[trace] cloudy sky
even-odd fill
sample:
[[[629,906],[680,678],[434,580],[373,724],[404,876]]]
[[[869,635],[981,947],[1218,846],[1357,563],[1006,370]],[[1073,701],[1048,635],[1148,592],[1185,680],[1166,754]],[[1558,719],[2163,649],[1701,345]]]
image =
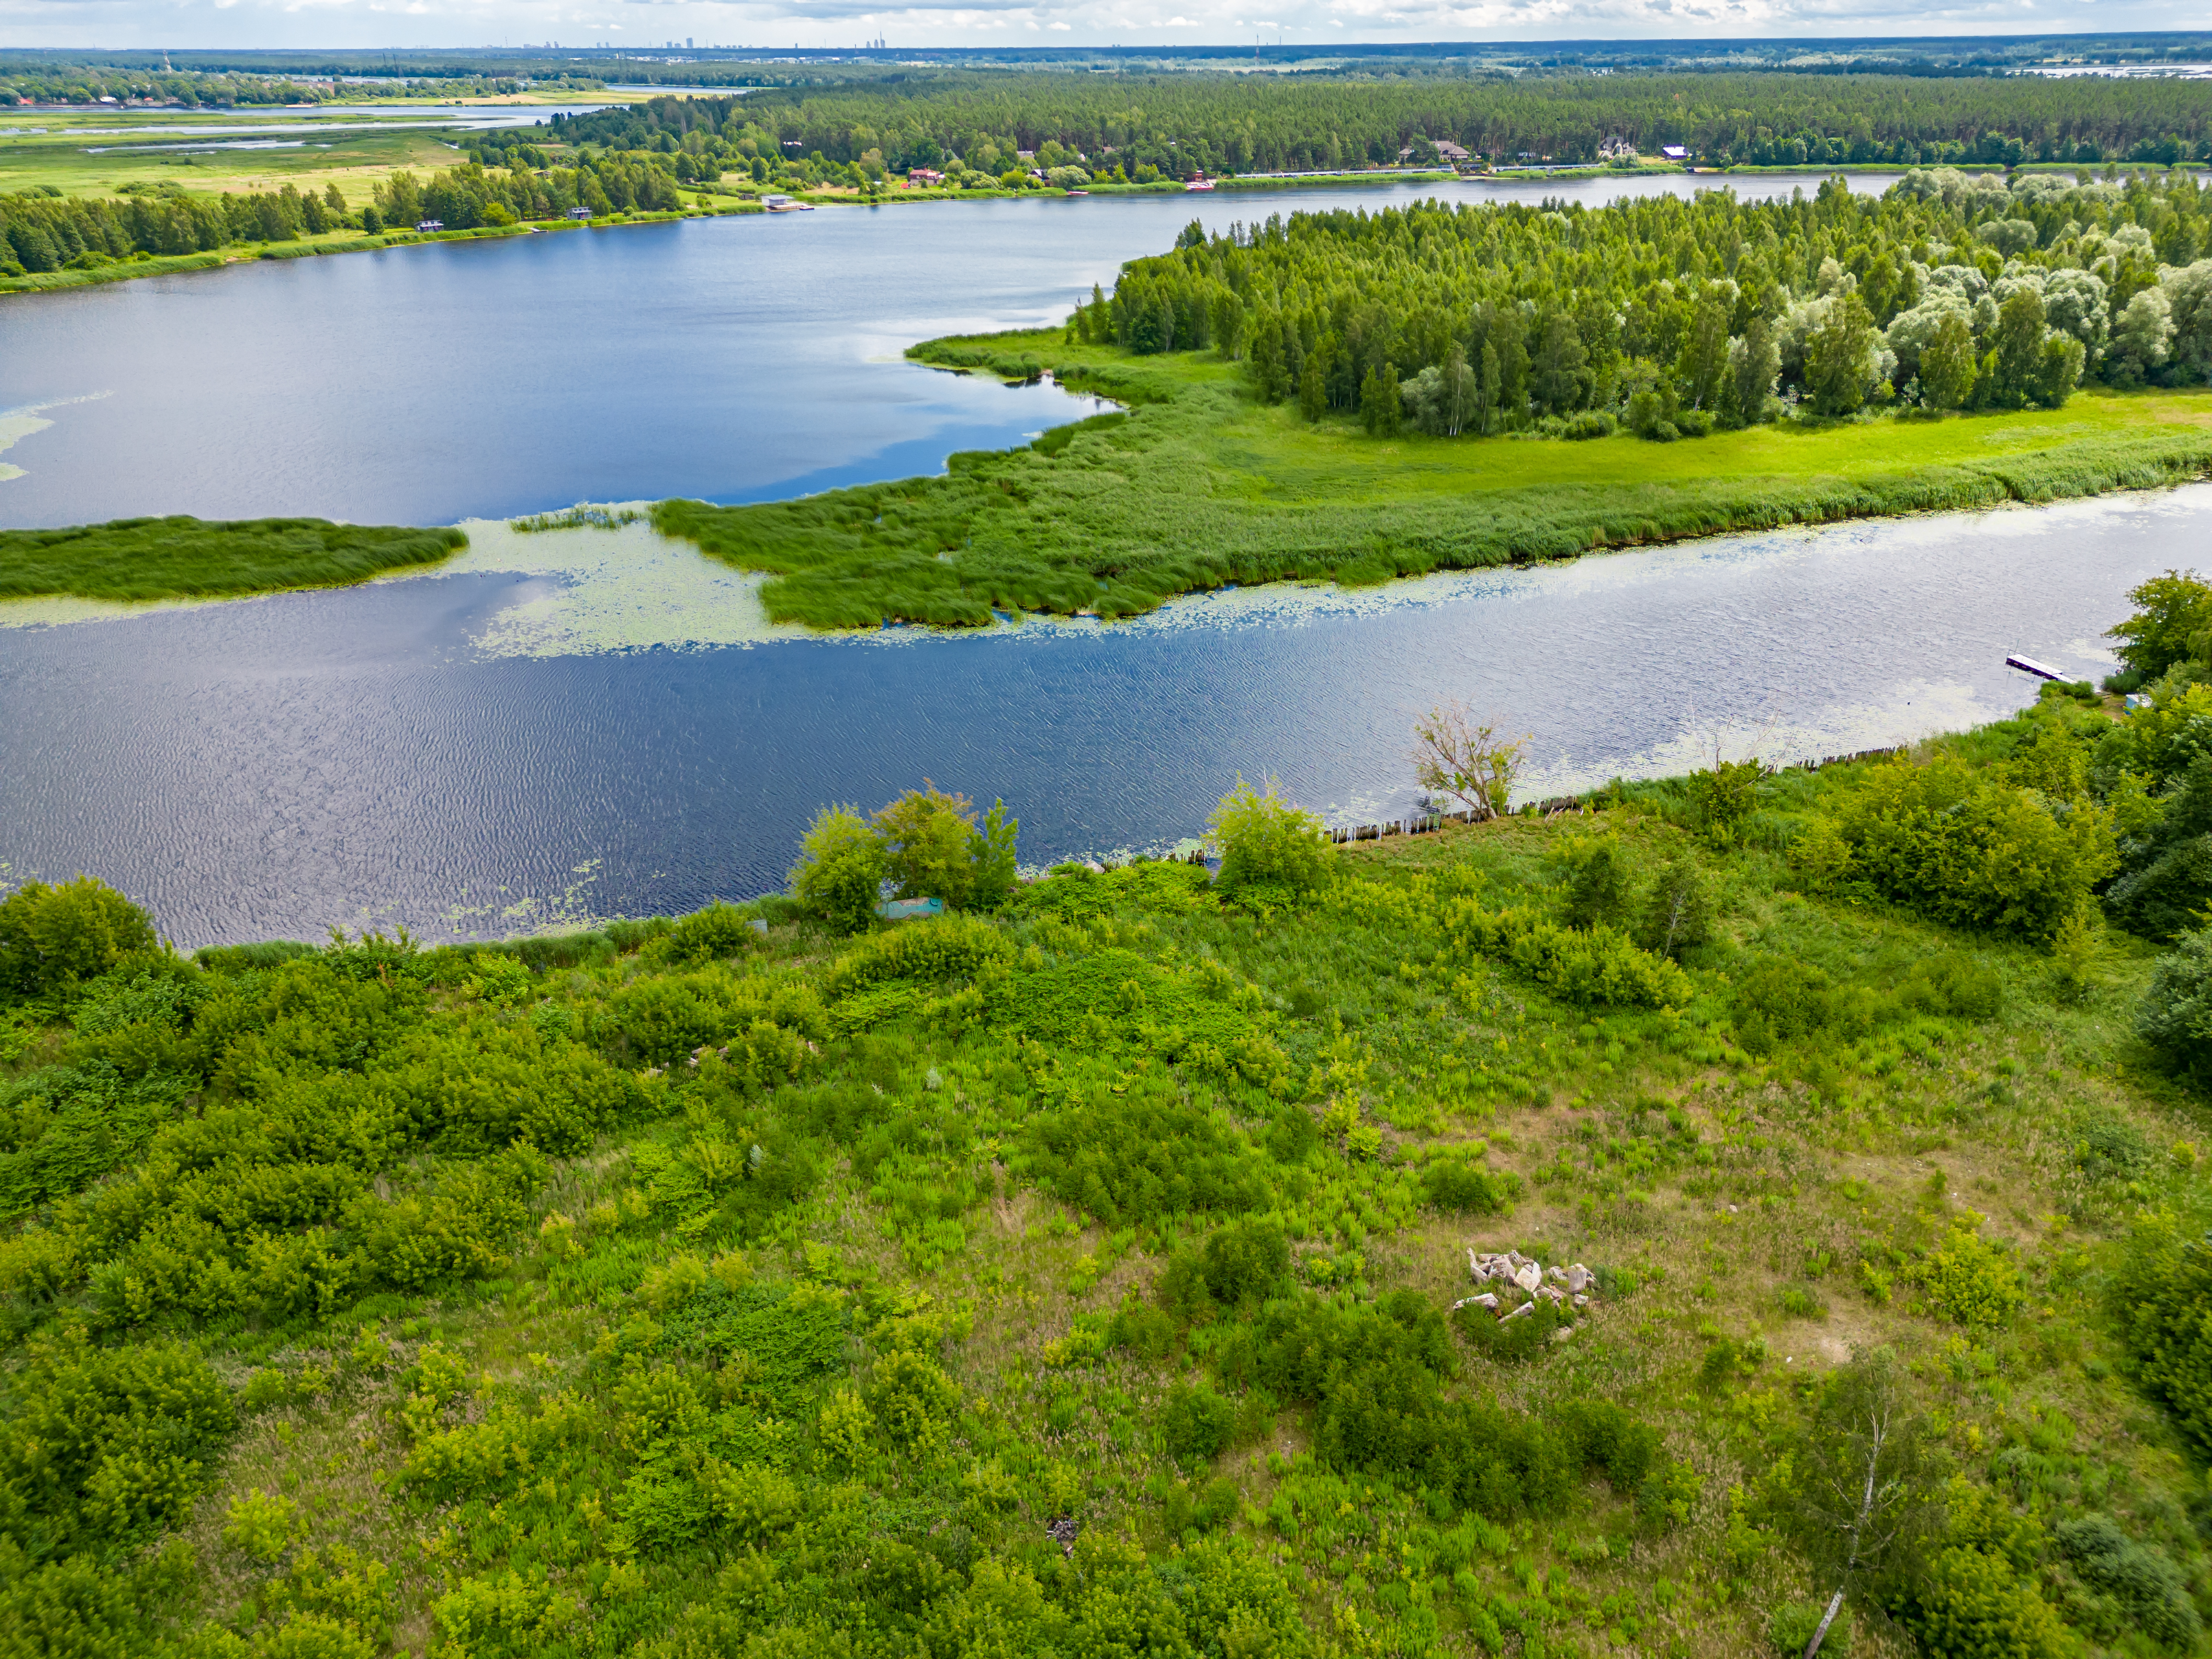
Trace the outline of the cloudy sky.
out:
[[[839,47],[881,36],[895,47],[946,45],[1240,43],[1261,35],[1293,44],[1355,40],[1495,40],[1598,38],[2002,33],[2203,28],[2210,14],[2200,0],[1961,0],[1917,5],[1906,0],[933,0],[887,8],[881,0],[0,0],[0,46],[472,46],[546,43],[652,46],[690,38],[702,45]]]

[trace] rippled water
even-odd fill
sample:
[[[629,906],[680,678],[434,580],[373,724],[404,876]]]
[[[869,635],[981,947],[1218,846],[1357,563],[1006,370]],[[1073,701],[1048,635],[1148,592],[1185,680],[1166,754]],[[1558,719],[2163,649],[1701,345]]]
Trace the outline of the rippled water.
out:
[[[1438,699],[1460,698],[1533,735],[1534,792],[1686,767],[1714,744],[1780,760],[1871,746],[1996,716],[2032,693],[2001,661],[2012,650],[2093,673],[2127,586],[2187,556],[2212,527],[2212,486],[2154,495],[1735,538],[1527,571],[1441,576],[1365,592],[1271,587],[1185,599],[1133,624],[1032,624],[961,636],[893,629],[858,641],[789,638],[762,625],[748,581],[633,528],[512,538],[484,526],[464,569],[363,587],[25,628],[0,636],[0,767],[9,801],[0,850],[12,876],[95,870],[143,899],[188,945],[400,921],[427,933],[500,933],[582,915],[672,911],[780,886],[799,830],[819,802],[878,803],[924,777],[1016,811],[1026,860],[1170,844],[1194,831],[1233,776],[1279,773],[1291,793],[1343,822],[1391,816],[1413,805],[1406,735],[1412,716]]]
[[[780,886],[800,829],[820,802],[877,803],[923,778],[1014,810],[1028,861],[1175,844],[1237,775],[1279,774],[1291,793],[1344,823],[1397,815],[1415,804],[1405,750],[1411,719],[1439,699],[1460,699],[1531,735],[1534,793],[1686,767],[1713,748],[1782,760],[1869,746],[1994,717],[2032,692],[2001,661],[2017,650],[2090,674],[2131,583],[2191,556],[2212,527],[2212,486],[2154,495],[1741,537],[1531,570],[1442,576],[1362,592],[1276,586],[1188,599],[1132,624],[1032,623],[953,636],[908,629],[826,641],[765,623],[756,583],[642,527],[524,536],[477,520],[469,552],[437,574],[234,603],[127,608],[53,601],[0,607],[0,878],[96,872],[143,899],[185,945],[401,921],[426,933],[493,933],[596,915],[675,910]],[[921,335],[1043,319],[1197,214],[1213,224],[1324,201],[1371,204],[1431,192],[1404,189],[1283,196],[1024,201],[714,222],[260,266],[0,305],[13,410],[0,416],[20,475],[0,483],[0,522],[60,523],[136,512],[322,513],[422,522],[678,493],[740,500],[936,468],[949,448],[1010,441],[1082,410],[1050,387],[1012,391],[900,364],[896,349]],[[1601,180],[1476,194],[1619,191]]]

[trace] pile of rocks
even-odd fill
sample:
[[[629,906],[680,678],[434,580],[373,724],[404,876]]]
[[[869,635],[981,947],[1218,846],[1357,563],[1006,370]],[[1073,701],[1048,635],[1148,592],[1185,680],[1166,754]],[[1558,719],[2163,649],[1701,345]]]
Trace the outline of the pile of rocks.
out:
[[[1453,1304],[1453,1311],[1473,1305],[1485,1308],[1504,1321],[1532,1312],[1539,1297],[1579,1309],[1589,1306],[1596,1287],[1595,1275],[1583,1264],[1546,1266],[1514,1250],[1502,1254],[1480,1253],[1469,1247],[1468,1256],[1472,1277],[1478,1285],[1498,1284],[1500,1290],[1483,1291]]]

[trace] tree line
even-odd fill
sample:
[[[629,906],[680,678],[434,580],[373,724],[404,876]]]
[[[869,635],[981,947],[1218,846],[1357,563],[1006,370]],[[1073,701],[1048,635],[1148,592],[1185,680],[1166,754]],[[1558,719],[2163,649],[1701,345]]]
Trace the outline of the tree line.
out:
[[[1110,299],[1096,289],[1069,325],[1075,335],[1145,353],[1210,349],[1240,361],[1264,401],[1295,398],[1308,418],[1355,411],[1370,431],[1394,433],[1407,421],[1440,436],[1538,426],[1571,436],[1601,436],[1620,421],[1662,439],[1769,419],[1792,404],[1826,416],[1887,404],[1941,409],[2062,404],[2084,374],[2116,385],[2204,384],[2212,370],[2212,222],[2206,193],[2193,179],[1970,179],[1953,170],[1914,171],[1879,199],[1853,195],[1840,179],[1786,201],[1741,202],[1730,191],[1638,200],[1595,210],[1562,203],[1307,213],[1209,237],[1194,221],[1171,252],[1127,265]]]
[[[1940,165],[2135,161],[2162,164],[2212,157],[2212,94],[2203,82],[2034,77],[1933,79],[1899,75],[1702,74],[1358,82],[1298,77],[1090,76],[1003,72],[761,91],[745,98],[661,99],[568,122],[578,141],[641,144],[662,131],[679,141],[697,130],[773,156],[791,149],[851,163],[876,150],[894,170],[1042,149],[1045,143],[1172,173],[1273,171],[1391,164],[1416,138],[1449,139],[1492,161],[1593,161],[1607,137],[1623,137],[1646,154],[1675,144],[1716,165]]]
[[[319,193],[289,184],[276,191],[194,195],[171,183],[131,190],[117,200],[65,198],[49,186],[0,196],[0,277],[99,266],[137,255],[184,255],[242,243],[280,243],[337,230],[411,230],[426,219],[452,230],[563,218],[580,207],[595,216],[617,212],[676,210],[682,206],[678,175],[659,157],[643,154],[580,155],[573,166],[532,169],[529,156],[517,152],[513,167],[493,172],[471,161],[421,177],[402,171],[378,183],[371,201],[349,210],[334,183]]]

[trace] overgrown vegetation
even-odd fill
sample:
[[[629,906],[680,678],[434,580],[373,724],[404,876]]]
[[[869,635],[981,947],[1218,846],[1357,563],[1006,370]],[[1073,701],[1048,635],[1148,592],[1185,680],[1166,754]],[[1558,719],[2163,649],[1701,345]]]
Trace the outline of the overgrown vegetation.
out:
[[[240,594],[356,582],[385,571],[437,562],[467,544],[459,530],[341,526],[314,519],[275,519],[226,522],[173,516],[56,530],[0,530],[0,599],[56,594],[120,600]]]
[[[1936,1656],[2201,1654],[2212,1565],[2204,1109],[2172,990],[2204,957],[2193,928],[2171,956],[2104,920],[2100,896],[2155,815],[2186,810],[2173,711],[2200,693],[2183,661],[2133,714],[2057,688],[2019,717],[1881,763],[1613,785],[1596,818],[1524,816],[1335,848],[1272,788],[1232,791],[1212,827],[1223,867],[1144,861],[987,888],[977,872],[1012,848],[935,790],[817,821],[801,871],[863,860],[823,890],[961,891],[955,915],[895,924],[787,896],[564,936],[426,950],[401,935],[170,952],[147,917],[95,881],[21,888],[0,904],[0,1629],[23,1651],[245,1656],[995,1653],[1732,1655],[1803,1644],[1840,1589],[1824,1650]],[[1516,1250],[1582,1274],[1524,1316],[1469,1302],[1469,1253]]]

